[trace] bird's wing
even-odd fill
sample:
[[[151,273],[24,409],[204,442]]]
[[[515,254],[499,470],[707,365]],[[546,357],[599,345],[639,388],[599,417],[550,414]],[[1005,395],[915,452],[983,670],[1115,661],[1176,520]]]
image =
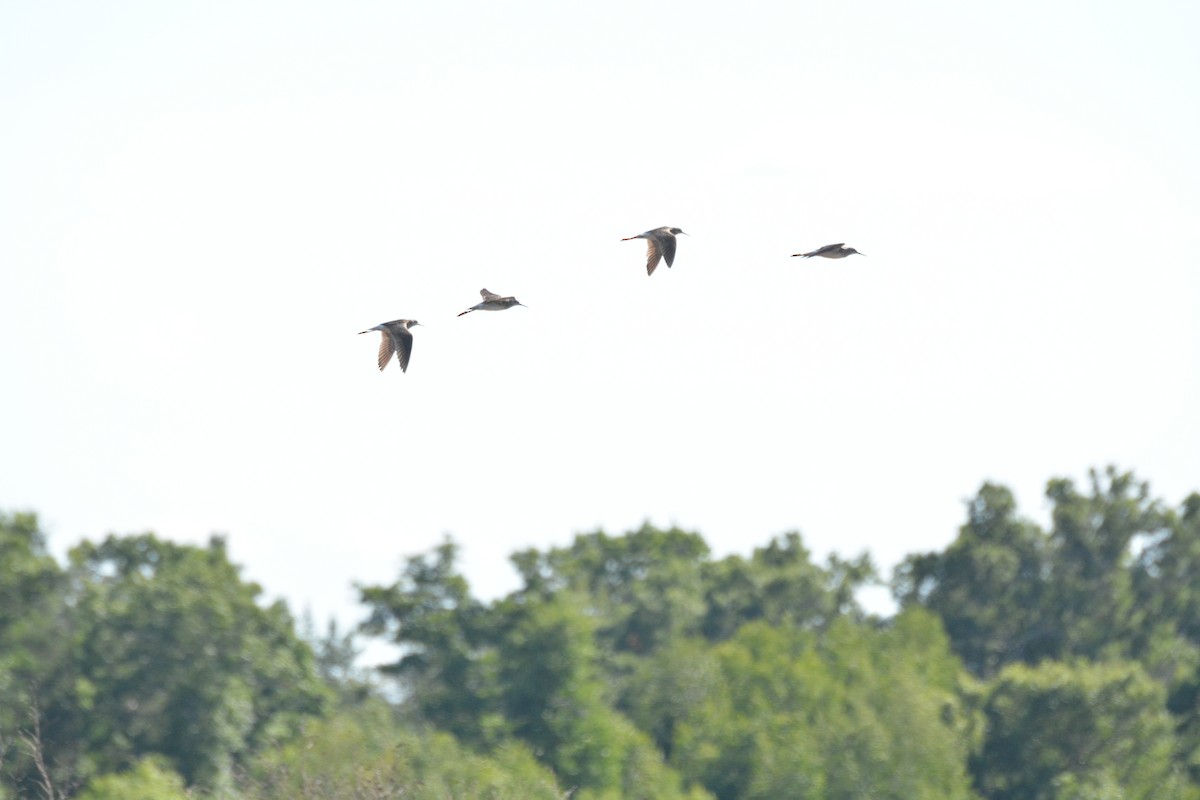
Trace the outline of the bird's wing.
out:
[[[661,259],[662,255],[657,238],[647,237],[647,274],[652,275]]]
[[[395,350],[395,345],[393,336],[389,330],[385,329],[381,335],[381,341],[378,353],[378,367],[381,372],[386,367]]]
[[[481,297],[486,301],[500,299],[500,296],[485,289],[481,289],[480,292]]]
[[[392,344],[398,356],[398,359],[402,373],[406,371],[411,355],[413,339],[413,334],[405,327],[398,326],[389,329],[392,336]]]
[[[658,237],[658,244],[669,269],[672,265],[675,254],[677,241],[674,235],[670,233],[664,233]]]

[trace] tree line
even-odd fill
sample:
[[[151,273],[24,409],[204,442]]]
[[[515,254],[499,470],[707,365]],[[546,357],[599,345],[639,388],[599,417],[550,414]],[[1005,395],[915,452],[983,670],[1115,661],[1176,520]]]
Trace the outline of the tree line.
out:
[[[174,544],[147,533],[81,543],[62,565],[49,555],[34,513],[0,513],[0,800],[235,798],[551,798],[681,800],[760,798],[939,800],[1200,799],[1200,493],[1172,508],[1133,475],[1111,468],[1092,472],[1082,488],[1066,478],[1047,482],[1048,529],[1020,514],[1010,490],[988,482],[969,500],[957,538],[942,551],[911,555],[885,580],[866,555],[815,562],[798,533],[782,534],[747,554],[715,558],[698,533],[646,525],[622,535],[581,534],[568,546],[514,553],[521,588],[487,603],[472,595],[453,540],[407,560],[393,584],[358,586],[367,619],[357,632],[299,624],[282,602],[264,603],[260,587],[243,579],[219,537],[200,547]],[[356,662],[361,637],[380,637],[399,646],[395,662],[367,671]],[[893,616],[873,616],[856,601],[861,588],[887,580],[899,606]]]

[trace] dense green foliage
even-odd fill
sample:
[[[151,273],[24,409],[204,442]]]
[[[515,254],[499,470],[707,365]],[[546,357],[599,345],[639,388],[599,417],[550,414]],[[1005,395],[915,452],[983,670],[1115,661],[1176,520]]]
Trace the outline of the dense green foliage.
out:
[[[824,636],[792,628],[775,628],[758,621],[742,628],[733,638],[715,647],[718,675],[698,703],[679,721],[675,760],[685,775],[699,780],[721,798],[864,798],[928,800],[972,797],[965,768],[969,716],[957,694],[958,666],[936,621],[922,612],[908,612],[882,631],[846,621],[835,622]]]
[[[137,762],[132,768],[120,773],[103,775],[93,779],[79,796],[79,800],[186,800],[187,796],[182,778],[167,766],[162,765],[156,757],[147,757]]]
[[[996,800],[1115,796],[1137,800],[1171,800],[1185,796],[1182,776],[1171,762],[1172,724],[1165,707],[1164,690],[1135,665],[1118,662],[1075,666],[1047,661],[1037,667],[1013,665],[1004,669],[990,688],[984,706],[988,735],[974,762],[981,793]]]
[[[974,676],[990,682],[984,706],[986,739],[971,764],[977,790],[986,798],[1196,797],[1200,778],[1200,545],[1200,494],[1191,494],[1177,512],[1152,497],[1146,484],[1111,468],[1102,474],[1092,471],[1086,493],[1064,478],[1047,484],[1052,524],[1048,531],[1019,516],[1010,491],[988,483],[968,505],[968,520],[946,551],[912,556],[898,568],[893,587],[903,607],[922,606],[940,615],[954,649]],[[1029,761],[1031,742],[1043,742],[1037,761]],[[1079,736],[1098,737],[1080,744]]]
[[[0,518],[0,546],[4,554],[3,584],[14,574],[23,585],[33,585],[20,617],[4,627],[6,659],[0,665],[0,713],[5,773],[19,797],[67,793],[98,775],[136,769],[145,755],[160,755],[186,782],[216,790],[232,789],[235,769],[250,753],[294,735],[301,718],[322,712],[328,691],[314,672],[311,649],[297,637],[291,616],[280,602],[265,608],[258,604],[259,586],[242,581],[218,538],[204,548],[175,545],[148,535],[107,539],[99,545],[84,543],[72,551],[64,571],[45,559],[44,543],[31,517]]]
[[[988,483],[967,504],[967,520],[945,551],[913,555],[897,568],[891,585],[901,610],[887,619],[870,615],[855,601],[859,588],[879,580],[868,557],[815,563],[797,533],[784,534],[747,554],[714,559],[700,535],[648,526],[621,536],[581,534],[569,546],[514,554],[521,587],[489,603],[472,596],[452,541],[408,560],[394,584],[358,587],[369,616],[358,634],[297,625],[282,603],[265,605],[258,586],[242,580],[219,538],[202,547],[172,544],[148,534],[80,544],[62,566],[51,557],[33,514],[0,515],[0,798],[275,800],[279,798],[559,798],[909,800],[1200,800],[1200,494],[1170,509],[1129,473],[1093,473],[1085,490],[1062,478],[1048,482],[1049,529],[1021,516],[1008,489]],[[358,635],[383,637],[398,646],[397,660],[371,672],[356,664]]]
[[[441,800],[445,798],[492,798],[496,800],[560,800],[562,795],[551,772],[539,764],[528,749],[512,741],[501,745],[486,756],[467,750],[448,734],[424,730],[403,723],[385,703],[372,699],[351,710],[344,709],[325,719],[313,720],[296,739],[284,746],[261,754],[243,781],[244,796],[296,800],[336,800],[342,798],[413,798],[417,800]]]

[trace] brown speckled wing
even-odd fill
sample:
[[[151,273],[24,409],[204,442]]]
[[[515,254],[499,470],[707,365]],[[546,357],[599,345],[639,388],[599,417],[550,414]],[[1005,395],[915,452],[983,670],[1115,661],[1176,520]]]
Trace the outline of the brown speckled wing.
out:
[[[386,367],[394,352],[394,347],[393,338],[389,331],[385,330],[381,332],[381,341],[378,353],[378,367],[381,372]]]
[[[647,237],[647,261],[646,266],[648,275],[652,275],[660,261],[662,257],[656,239]]]

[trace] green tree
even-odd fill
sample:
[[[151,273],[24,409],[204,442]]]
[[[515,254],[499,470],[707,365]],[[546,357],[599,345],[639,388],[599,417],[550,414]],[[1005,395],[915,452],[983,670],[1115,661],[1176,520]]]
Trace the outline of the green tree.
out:
[[[310,649],[296,637],[292,619],[283,603],[259,606],[260,587],[242,580],[237,567],[228,560],[224,541],[215,536],[205,548],[172,544],[149,534],[129,537],[109,537],[99,545],[84,542],[70,554],[72,579],[79,588],[75,601],[77,703],[86,758],[81,774],[131,769],[144,754],[161,754],[188,782],[213,787],[230,786],[233,767],[252,752],[292,733],[302,716],[320,712],[326,695],[315,672]]]
[[[617,707],[643,731],[650,735],[658,748],[668,760],[672,757],[678,724],[689,718],[695,708],[716,690],[720,676],[719,665],[712,644],[702,638],[680,638],[671,639],[653,653],[636,661],[627,677],[621,681]]]
[[[380,667],[383,674],[398,677],[422,718],[473,746],[485,743],[486,733],[480,722],[496,705],[496,685],[492,659],[487,654],[494,652],[496,631],[492,616],[483,605],[471,597],[467,581],[456,569],[457,546],[447,539],[431,555],[410,557],[398,581],[390,586],[359,586],[360,596],[371,612],[362,629],[370,635],[386,636],[403,649],[403,655],[397,662]]]
[[[1077,664],[1046,662],[1036,667],[1015,664],[1004,669],[989,688],[982,708],[986,721],[986,736],[971,765],[977,790],[988,800],[1060,800],[1109,796],[1130,800],[1172,800],[1189,796],[1186,783],[1172,758],[1175,747],[1172,722],[1165,708],[1164,690],[1133,663]]]
[[[1140,628],[1146,621],[1135,607],[1132,579],[1132,543],[1152,540],[1169,522],[1160,502],[1150,497],[1148,484],[1110,466],[1103,475],[1094,470],[1090,471],[1090,493],[1080,493],[1069,479],[1051,479],[1045,492],[1052,504],[1051,567],[1048,579],[1047,613],[1054,615],[1058,647],[1054,658],[1083,657],[1091,659],[1130,656],[1135,648]]]
[[[77,718],[71,714],[73,678],[70,655],[72,632],[67,599],[68,577],[47,552],[46,541],[34,513],[0,514],[0,773],[20,797],[38,797],[67,792],[76,784],[73,766],[78,756]]]
[[[515,737],[530,747],[540,761],[552,769],[560,782],[581,798],[637,797],[672,798],[686,796],[678,775],[666,767],[651,740],[609,705],[609,683],[601,666],[607,648],[624,639],[612,636],[613,624],[625,625],[640,599],[653,606],[652,593],[630,594],[637,577],[593,584],[580,576],[593,574],[581,565],[603,550],[631,552],[599,536],[581,542],[574,559],[563,551],[517,556],[526,571],[528,585],[522,590],[486,606],[471,598],[466,581],[455,571],[455,546],[447,541],[431,555],[410,558],[399,580],[391,586],[360,588],[372,611],[366,630],[389,635],[405,654],[384,670],[398,677],[422,719],[457,736],[467,745],[494,751]],[[594,588],[598,597],[573,589],[574,585]]]
[[[721,672],[712,690],[687,718],[679,722],[671,761],[688,780],[698,780],[721,799],[780,798],[835,800],[942,800],[972,797],[964,765],[970,744],[971,718],[961,698],[958,684],[961,670],[936,619],[920,611],[904,613],[890,629],[883,630],[842,618],[823,632],[750,623],[715,648]]]
[[[127,772],[103,775],[91,780],[83,792],[75,800],[187,800],[183,779],[157,758],[148,757],[140,760]]]
[[[602,754],[610,748],[602,718],[605,714],[603,691],[596,670],[595,622],[563,592],[554,600],[534,600],[520,604],[511,604],[510,619],[497,653],[503,712],[513,733],[528,743],[568,785],[609,785],[616,783]]]
[[[316,671],[326,685],[335,695],[339,706],[351,706],[365,702],[377,693],[377,687],[372,672],[360,664],[361,647],[357,643],[355,630],[343,632],[335,619],[329,619],[325,634],[317,634],[315,624],[310,613],[306,612],[302,617],[301,636],[313,651]]]
[[[1047,537],[1036,525],[1017,516],[1015,499],[1009,489],[986,482],[967,506],[968,518],[955,541],[943,552],[909,556],[897,570],[892,587],[902,607],[923,606],[939,615],[957,654],[972,673],[985,677],[995,674],[1003,665],[1015,661],[1034,662],[1054,652],[1058,646],[1058,628],[1045,612],[1050,562]]]
[[[791,532],[754,551],[749,559],[732,556],[704,566],[705,611],[701,629],[707,638],[718,641],[729,638],[745,623],[763,619],[771,624],[801,627],[819,627],[827,625],[841,615],[862,616],[853,594],[859,587],[874,579],[875,571],[867,555],[850,562],[831,557],[825,570],[813,563],[799,533]]]
[[[1154,674],[1169,683],[1178,672],[1187,673],[1195,667],[1200,646],[1200,494],[1193,494],[1185,499],[1180,511],[1168,510],[1162,512],[1163,525],[1155,535],[1144,537],[1145,545],[1139,551],[1132,570],[1135,627],[1133,638],[1135,655],[1149,666]]]
[[[601,531],[576,537],[570,547],[549,549],[545,554],[532,549],[513,555],[513,561],[524,581],[523,593],[551,596],[567,590],[582,598],[600,623],[596,633],[600,647],[606,652],[647,653],[675,634],[694,632],[704,609],[702,569],[710,551],[701,536],[674,528],[663,531],[645,523],[640,529],[621,536],[610,536]]]
[[[1191,673],[1180,680],[1173,686],[1168,699],[1167,708],[1176,720],[1177,742],[1177,753],[1176,760],[1186,772],[1193,786],[1200,787],[1200,665],[1194,667]],[[1196,794],[1200,798],[1200,790]]]
[[[1178,763],[1184,765],[1194,785],[1200,785],[1200,494],[1193,493],[1184,500],[1179,511],[1166,511],[1164,528],[1139,552],[1133,571],[1133,586],[1139,623],[1136,629],[1136,655],[1153,676],[1169,687],[1168,709],[1176,719],[1178,738]]]
[[[51,556],[47,554],[45,536],[40,530],[36,515],[31,513],[18,513],[10,515],[0,511],[0,642],[11,642],[27,635],[30,620],[37,617],[40,605],[64,590],[65,575]],[[5,647],[0,653],[0,658],[11,657],[15,648]]]
[[[1090,471],[1090,492],[1082,493],[1070,479],[1052,479],[1045,492],[1052,505],[1053,526],[1048,533],[1018,516],[1009,490],[987,483],[968,505],[968,520],[946,552],[910,556],[897,570],[892,587],[902,606],[922,605],[940,615],[957,651],[973,674],[988,677],[1012,662],[1036,663],[1044,659],[1133,657],[1149,650],[1163,616],[1154,610],[1156,602],[1148,596],[1139,605],[1134,585],[1134,548],[1160,539],[1172,518],[1149,494],[1148,485],[1110,467],[1103,473]],[[1145,580],[1146,595],[1155,593],[1154,580]],[[1176,601],[1191,594],[1182,591],[1175,594]],[[1147,576],[1153,566],[1146,560]],[[1147,559],[1162,554],[1157,549]]]
[[[1134,571],[1135,591],[1139,607],[1148,609],[1154,619],[1167,622],[1175,631],[1194,644],[1200,645],[1200,493],[1193,493],[1185,499],[1179,512],[1165,514],[1162,529],[1139,554]]]
[[[564,795],[549,770],[538,764],[527,748],[513,741],[506,742],[486,757],[470,750],[445,733],[414,730],[403,725],[393,710],[380,701],[372,699],[353,707],[344,708],[327,718],[308,721],[301,736],[254,759],[242,789],[247,800],[364,800],[378,798],[410,798],[414,800],[443,800],[447,798],[489,798],[493,800],[562,800]]]
[[[587,613],[582,602],[566,591],[550,600],[534,599],[509,604],[510,621],[498,650],[504,714],[513,733],[530,745],[541,760],[552,768],[562,784],[585,798],[673,798],[684,796],[680,778],[665,766],[649,738],[608,705],[603,681],[597,667],[596,623]]]

